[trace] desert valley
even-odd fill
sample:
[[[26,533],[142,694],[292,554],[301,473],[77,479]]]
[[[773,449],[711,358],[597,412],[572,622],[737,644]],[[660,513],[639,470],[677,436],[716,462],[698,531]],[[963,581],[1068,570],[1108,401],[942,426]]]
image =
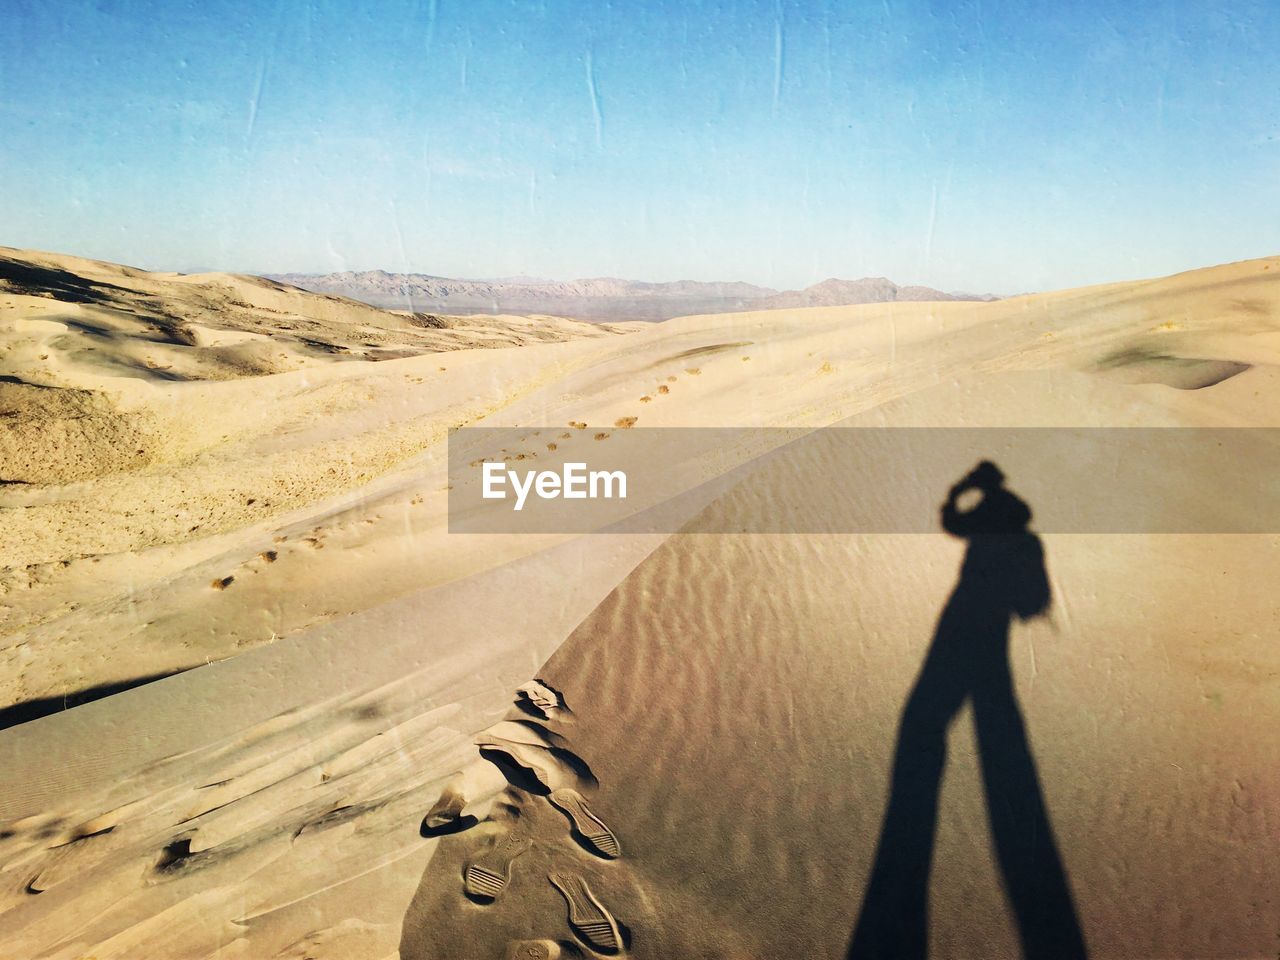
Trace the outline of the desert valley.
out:
[[[163,274],[65,255],[0,248],[0,770],[0,954],[28,958],[541,958],[625,954],[641,958],[858,957],[881,836],[913,685],[964,584],[965,543],[945,533],[847,533],[835,508],[795,495],[828,458],[824,427],[1280,428],[1280,257],[1242,261],[1169,276],[1001,299],[798,305],[600,324],[552,316],[395,311],[254,276]],[[1272,586],[1280,575],[1280,534],[1042,533],[1047,613],[1011,624],[1007,702],[1020,704],[1053,849],[1065,881],[1062,940],[1038,948],[993,798],[982,703],[932,720],[949,758],[937,808],[925,938],[934,956],[1044,955],[1274,957],[1280,910],[1280,740],[1280,621]],[[450,534],[447,434],[478,425],[527,430],[531,450],[653,427],[788,427],[803,439],[790,454],[725,447],[662,502],[663,533],[638,514],[590,534]],[[812,515],[805,534],[726,533],[789,497]],[[1275,485],[1243,459],[1221,464],[1222,482],[1186,492],[1232,518],[1234,477]],[[1260,463],[1280,440],[1253,430]]]

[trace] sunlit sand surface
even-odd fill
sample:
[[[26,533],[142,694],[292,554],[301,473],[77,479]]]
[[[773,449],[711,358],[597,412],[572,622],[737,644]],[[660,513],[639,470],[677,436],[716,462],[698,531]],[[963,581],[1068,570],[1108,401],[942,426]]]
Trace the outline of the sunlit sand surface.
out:
[[[960,572],[965,543],[946,535],[703,536],[806,489],[808,465],[830,462],[818,433],[787,457],[728,451],[661,505],[680,534],[449,535],[444,438],[456,425],[526,427],[538,443],[595,443],[595,435],[656,426],[1280,426],[1280,258],[1249,261],[1163,278],[980,303],[900,303],[731,314],[602,327],[544,318],[416,318],[241,277],[156,275],[70,257],[0,250],[0,540],[6,548],[0,583],[0,767],[0,949],[27,958],[488,957],[628,953],[639,957],[843,957],[851,946],[884,817],[900,715]],[[1012,680],[1083,938],[1093,956],[1270,956],[1275,950],[1276,829],[1280,651],[1272,587],[1280,573],[1280,536],[1043,535],[1050,613],[1010,627]],[[928,941],[935,956],[1017,956],[1020,942],[993,850],[969,708],[950,726],[929,895]],[[839,504],[814,502],[813,525],[839,531]]]

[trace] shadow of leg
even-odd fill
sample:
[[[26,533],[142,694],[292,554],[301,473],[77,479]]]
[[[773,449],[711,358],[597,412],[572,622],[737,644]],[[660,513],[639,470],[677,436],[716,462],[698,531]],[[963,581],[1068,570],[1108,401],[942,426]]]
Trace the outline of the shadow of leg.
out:
[[[1029,960],[1082,960],[1088,954],[1053,832],[1026,733],[1024,721],[1014,693],[1007,660],[988,672],[982,687],[973,694],[974,717],[992,835],[1007,894],[1017,922],[1024,955]]]
[[[931,654],[904,709],[897,742],[888,803],[874,863],[848,953],[850,960],[882,960],[886,958],[925,958],[928,944],[928,890],[935,838],[941,780],[946,761],[946,734],[967,693],[958,671]]]

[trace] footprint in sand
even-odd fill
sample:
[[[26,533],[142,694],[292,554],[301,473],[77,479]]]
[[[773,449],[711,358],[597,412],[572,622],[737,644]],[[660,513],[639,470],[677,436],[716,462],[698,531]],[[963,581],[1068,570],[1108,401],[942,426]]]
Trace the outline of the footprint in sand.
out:
[[[500,769],[512,785],[525,792],[544,796],[561,787],[582,785],[591,788],[598,783],[585,763],[569,751],[544,745],[516,741],[503,737],[481,735],[476,741],[482,755]]]
[[[448,782],[422,822],[423,836],[437,836],[477,825],[476,817],[464,815],[471,796],[492,795],[493,789],[478,786],[477,771],[487,769],[489,777],[505,778],[510,819],[493,814],[486,827],[500,831],[463,868],[464,892],[469,899],[483,905],[494,903],[510,883],[517,860],[539,843],[562,852],[546,876],[566,902],[569,923],[577,939],[595,954],[618,955],[627,951],[627,933],[567,855],[569,848],[548,829],[553,822],[525,805],[539,795],[570,821],[572,839],[583,849],[610,861],[622,857],[622,843],[608,825],[591,809],[582,791],[593,791],[599,784],[585,762],[568,748],[567,738],[540,723],[572,715],[560,692],[537,679],[518,687],[515,706],[537,720],[510,715],[482,732],[474,739],[484,760],[467,768]],[[522,960],[553,960],[566,954],[580,955],[583,949],[566,940],[539,939],[510,941],[505,955]],[[527,823],[520,818],[522,809],[532,818]]]
[[[565,899],[567,905],[569,923],[580,938],[591,948],[601,953],[614,954],[621,952],[623,945],[623,937],[617,921],[591,889],[586,879],[566,869],[557,869],[548,874],[548,878]]]
[[[493,764],[482,757],[478,757],[448,780],[420,825],[420,834],[425,837],[441,836],[462,831],[476,825],[487,811],[478,807],[468,813],[468,807],[475,801],[493,797],[507,782],[501,771]]]
[[[474,742],[478,745],[522,744],[536,747],[551,748],[564,747],[566,743],[565,739],[534,720],[521,719],[503,720],[493,724],[478,735]]]
[[[507,781],[500,765],[483,753],[448,780],[420,825],[420,833],[425,837],[433,837],[461,831],[477,824],[484,813],[481,809],[468,814],[467,809],[476,798],[492,797]],[[560,736],[528,721],[505,720],[490,727],[477,737],[477,747],[510,755],[517,745],[554,750],[561,749],[565,741]],[[523,713],[541,720],[571,721],[572,714],[557,691],[536,679],[521,685],[516,692],[516,705]],[[560,784],[562,778],[543,768],[540,778]],[[552,755],[537,764],[541,767],[557,766]],[[511,757],[513,762],[520,763],[521,757]],[[524,760],[531,762],[536,754],[532,754]]]
[[[568,817],[578,837],[590,849],[609,860],[621,857],[621,846],[616,836],[602,820],[592,812],[583,796],[574,789],[566,787],[554,790],[548,796],[549,802]]]
[[[485,903],[493,902],[502,892],[510,880],[514,861],[532,848],[533,840],[513,832],[496,838],[492,845],[467,865],[464,871],[464,889],[468,896]]]
[[[443,833],[456,831],[463,820],[463,812],[467,803],[467,798],[457,784],[452,782],[444,787],[438,798],[422,821],[420,832],[426,836],[437,836]]]
[[[562,955],[562,948],[555,940],[540,939],[532,940],[517,941],[510,943],[504,956],[506,960],[558,960]]]
[[[543,719],[553,719],[563,712],[567,712],[560,694],[536,678],[517,688],[517,706],[529,712],[534,712]]]

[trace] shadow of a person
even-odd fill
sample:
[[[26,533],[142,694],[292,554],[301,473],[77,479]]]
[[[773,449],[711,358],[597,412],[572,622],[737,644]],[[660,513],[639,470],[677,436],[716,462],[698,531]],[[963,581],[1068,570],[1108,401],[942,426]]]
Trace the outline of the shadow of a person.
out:
[[[945,530],[969,541],[958,581],[940,617],[930,649],[901,717],[888,802],[875,859],[847,956],[859,960],[890,960],[926,957],[928,942],[928,892],[948,729],[967,698],[971,702],[992,839],[1026,958],[1084,958],[1086,948],[1050,823],[1014,687],[1007,649],[1011,618],[1029,619],[1047,611],[1051,598],[1040,539],[1030,531],[1031,509],[1005,486],[1002,471],[985,460],[951,489],[940,515]],[[966,512],[957,503],[967,491],[979,491],[982,501]]]

